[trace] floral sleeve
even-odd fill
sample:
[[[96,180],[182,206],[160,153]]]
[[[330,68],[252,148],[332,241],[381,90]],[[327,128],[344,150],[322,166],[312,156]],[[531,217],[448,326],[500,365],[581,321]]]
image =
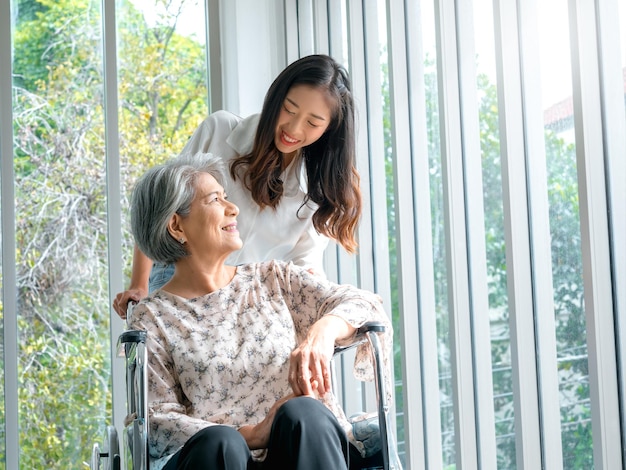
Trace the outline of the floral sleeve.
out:
[[[153,312],[146,304],[140,303],[135,307],[130,328],[147,330],[148,370],[148,415],[150,428],[149,433],[149,448],[151,456],[157,458],[173,453],[179,449],[189,438],[202,429],[213,424],[209,422],[188,416],[186,412],[188,401],[182,391],[169,350],[168,342],[158,320],[158,313]]]
[[[292,315],[296,329],[298,342],[302,340],[306,335],[310,326],[324,315],[334,315],[340,317],[352,326],[358,328],[369,321],[380,321],[386,326],[386,330],[381,339],[384,366],[386,370],[387,390],[391,391],[392,326],[382,306],[382,299],[377,294],[345,284],[339,285],[315,275],[290,263],[277,264],[277,276],[284,284],[285,297]],[[374,379],[371,347],[367,342],[357,348],[354,368],[354,372],[357,379],[370,381]],[[343,342],[349,344],[354,338],[349,338]]]

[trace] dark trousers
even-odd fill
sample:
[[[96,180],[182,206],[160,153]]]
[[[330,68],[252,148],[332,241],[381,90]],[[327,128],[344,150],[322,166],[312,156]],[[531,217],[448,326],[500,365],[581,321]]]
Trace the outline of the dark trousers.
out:
[[[201,469],[234,470],[296,469],[301,470],[344,470],[348,468],[349,448],[347,436],[334,415],[319,401],[306,397],[297,397],[288,401],[278,410],[272,426],[267,456],[264,462],[254,462],[247,444],[239,432],[227,426],[211,426],[200,431],[190,438],[180,451],[171,458],[163,470],[197,470]]]

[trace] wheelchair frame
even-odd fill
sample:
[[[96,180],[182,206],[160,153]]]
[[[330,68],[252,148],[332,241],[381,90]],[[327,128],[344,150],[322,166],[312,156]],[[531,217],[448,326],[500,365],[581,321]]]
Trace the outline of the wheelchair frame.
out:
[[[127,414],[123,436],[125,470],[149,470],[148,432],[149,432],[147,409],[148,400],[147,383],[147,350],[146,346],[147,332],[140,330],[127,330],[118,337],[118,350],[126,359]],[[386,391],[385,377],[380,340],[377,334],[385,332],[385,326],[380,322],[367,322],[358,329],[354,342],[346,346],[335,347],[334,357],[367,341],[371,346],[374,369],[374,382],[376,394],[378,421],[381,441],[382,467],[369,467],[369,469],[402,470],[396,450],[391,419],[391,408]],[[120,452],[118,435],[115,427],[109,425],[106,429],[105,439],[102,450],[97,442],[93,445],[90,470],[120,470],[122,457]]]

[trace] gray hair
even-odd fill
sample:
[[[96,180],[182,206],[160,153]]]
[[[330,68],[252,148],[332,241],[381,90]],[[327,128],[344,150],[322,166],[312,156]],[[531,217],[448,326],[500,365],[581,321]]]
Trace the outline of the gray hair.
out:
[[[156,263],[171,264],[188,255],[184,245],[172,237],[168,230],[168,224],[175,213],[185,218],[189,213],[191,204],[195,196],[197,179],[200,173],[207,173],[214,177],[220,185],[225,186],[225,170],[221,158],[208,153],[199,153],[191,155],[183,155],[148,170],[136,183],[131,198],[130,216],[131,220],[131,230],[138,248]]]

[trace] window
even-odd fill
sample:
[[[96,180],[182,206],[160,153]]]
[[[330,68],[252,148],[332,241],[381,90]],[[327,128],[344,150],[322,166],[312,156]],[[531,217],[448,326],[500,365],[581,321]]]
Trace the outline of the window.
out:
[[[623,458],[626,322],[621,320],[626,299],[626,192],[626,6],[616,1],[491,2],[487,0],[465,2],[378,0],[374,2],[294,0],[269,2],[201,0],[160,1],[14,0],[0,3],[0,120],[2,247],[2,388],[0,468],[73,468],[89,458],[93,441],[101,440],[105,424],[124,419],[124,377],[112,343],[124,325],[110,310],[111,297],[128,284],[132,244],[127,228],[127,193],[141,170],[177,154],[208,110],[222,108],[245,115],[259,111],[267,86],[286,64],[307,53],[330,53],[349,68],[358,110],[358,157],[366,208],[360,229],[358,258],[333,247],[326,254],[327,275],[380,293],[393,319],[395,339],[396,420],[399,452],[407,468],[614,468]],[[341,374],[345,402],[351,406],[372,400],[371,390]]]
[[[129,276],[132,247],[126,224],[127,195],[133,180],[144,169],[176,154],[207,112],[207,77],[204,9],[199,2],[138,4],[122,1],[115,10],[117,22],[106,23],[108,38],[102,34],[105,17],[98,2],[75,1],[11,3],[12,19],[12,143],[13,181],[3,180],[3,185],[14,188],[15,278],[3,287],[13,290],[17,308],[9,313],[17,322],[17,360],[10,349],[4,359],[15,362],[17,381],[15,409],[19,427],[18,456],[1,455],[10,463],[17,457],[23,468],[73,468],[90,458],[92,443],[103,438],[104,425],[111,422],[112,410],[111,353],[115,339],[110,322],[111,285],[109,259],[116,248],[113,234],[123,228],[124,273]],[[115,32],[119,51],[116,64],[105,71],[103,47],[115,50]],[[106,72],[116,72],[117,79],[107,83]],[[111,202],[111,186],[121,188]],[[5,436],[14,435],[16,429],[9,429]],[[122,290],[125,280],[114,288]],[[112,113],[110,105],[119,105]]]

